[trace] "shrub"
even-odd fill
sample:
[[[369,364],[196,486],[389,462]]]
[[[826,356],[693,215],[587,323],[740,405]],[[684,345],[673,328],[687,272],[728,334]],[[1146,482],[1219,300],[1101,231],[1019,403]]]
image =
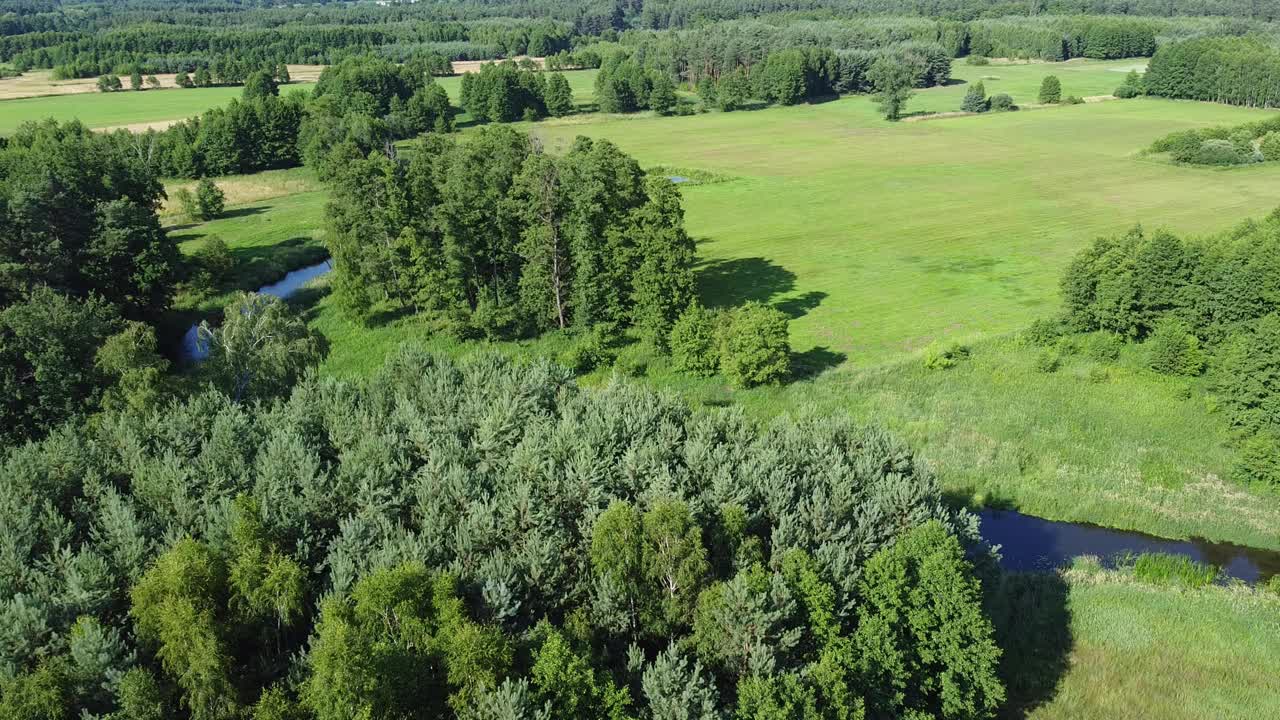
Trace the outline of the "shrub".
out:
[[[1280,132],[1273,131],[1266,134],[1262,139],[1259,145],[1259,149],[1262,155],[1263,160],[1268,161],[1275,161],[1280,160]]]
[[[647,372],[649,364],[649,359],[645,356],[636,352],[629,352],[631,353],[620,354],[614,362],[614,367],[617,372],[625,376],[635,378],[644,376]]]
[[[1265,584],[1264,589],[1273,594],[1280,596],[1280,574],[1272,576]]]
[[[1007,94],[1001,94],[995,95],[990,98],[990,107],[991,111],[996,112],[1012,111],[1018,109],[1014,103],[1012,98]]]
[[[1055,75],[1048,75],[1043,80],[1039,92],[1039,102],[1043,104],[1055,104],[1061,102],[1062,90],[1060,81]]]
[[[990,61],[988,57],[981,55],[969,55],[966,60],[966,64],[974,66],[986,66],[990,65]]]
[[[1061,321],[1057,319],[1041,318],[1032,322],[1022,334],[1022,339],[1029,344],[1039,346],[1048,346],[1053,344],[1065,334],[1066,330]]]
[[[559,355],[559,362],[576,373],[583,374],[612,363],[615,357],[608,334],[596,327],[584,334],[567,350]]]
[[[195,187],[194,192],[187,188],[181,188],[174,194],[184,216],[190,221],[195,222],[212,219],[220,215],[225,207],[225,196],[213,181],[207,178],[202,178]]]
[[[1215,368],[1215,389],[1231,424],[1248,432],[1255,432],[1268,428],[1276,429],[1280,412],[1280,315],[1271,314],[1252,323],[1233,334],[1218,352]]]
[[[1199,148],[1187,161],[1196,164],[1216,166],[1227,166],[1245,164],[1248,160],[1245,154],[1229,140],[1210,139],[1202,141]]]
[[[1055,373],[1061,366],[1061,357],[1058,351],[1052,348],[1046,348],[1037,355],[1035,362],[1035,369],[1040,372],[1045,373]]]
[[[197,262],[201,269],[208,273],[210,281],[215,284],[225,281],[229,276],[235,265],[235,260],[227,244],[218,235],[209,235],[194,255]]]
[[[1272,431],[1263,431],[1245,440],[1231,466],[1230,473],[1232,480],[1245,485],[1260,484],[1267,487],[1280,488],[1280,435]]]
[[[1094,366],[1090,369],[1086,377],[1091,384],[1104,384],[1110,381],[1110,372],[1107,368]]]
[[[695,302],[678,318],[672,329],[669,344],[673,365],[677,370],[703,376],[713,375],[719,367],[719,351],[717,333],[717,326],[721,320],[720,313],[705,308]]]
[[[1192,376],[1198,375],[1204,370],[1206,363],[1205,353],[1201,348],[1199,339],[1190,332],[1186,324],[1178,320],[1170,319],[1159,323],[1144,345],[1147,352],[1147,361],[1150,368],[1162,374]]]
[[[1082,97],[1071,95],[1073,96],[1068,96],[1063,100],[1063,104],[1072,105],[1076,105],[1085,104],[1086,101]]]
[[[965,346],[955,342],[944,344],[934,342],[925,351],[923,363],[926,369],[935,370],[947,369],[953,367],[960,361],[968,357],[970,353],[969,349]]]
[[[779,382],[787,377],[790,371],[790,351],[787,316],[778,310],[757,302],[751,302],[731,311],[728,323],[722,329],[719,347],[721,373],[739,388]]]
[[[982,82],[978,82],[970,87],[967,91],[962,102],[961,110],[965,112],[982,113],[988,110],[989,104],[986,95],[985,87]]]
[[[1118,359],[1124,343],[1123,338],[1116,334],[1103,332],[1091,335],[1087,339],[1085,345],[1085,353],[1090,359],[1100,363],[1112,363]]]
[[[1138,579],[1155,585],[1177,585],[1192,588],[1203,587],[1214,583],[1220,571],[1215,565],[1198,563],[1184,556],[1161,553],[1145,553],[1138,556],[1134,565],[1134,576]]]
[[[1138,96],[1142,93],[1137,89],[1127,85],[1122,85],[1114,90],[1113,93],[1114,97],[1121,99],[1130,99]]]

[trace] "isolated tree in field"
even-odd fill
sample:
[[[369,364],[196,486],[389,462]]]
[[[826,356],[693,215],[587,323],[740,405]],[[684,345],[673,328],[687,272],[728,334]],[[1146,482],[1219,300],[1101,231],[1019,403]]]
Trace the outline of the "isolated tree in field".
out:
[[[969,87],[964,97],[961,108],[963,112],[981,113],[988,110],[988,102],[984,84],[981,81]]]
[[[739,388],[779,382],[787,377],[790,371],[790,351],[787,316],[780,311],[758,302],[750,302],[731,311],[727,324],[722,327],[719,354],[721,372]]]
[[[190,88],[195,86],[195,82],[185,70],[176,74],[175,81],[176,85],[182,88]]]
[[[226,307],[222,325],[214,329],[206,322],[201,323],[198,332],[199,342],[209,353],[205,368],[217,386],[236,401],[271,397],[287,391],[306,368],[318,362],[322,353],[319,338],[313,335],[303,319],[291,310],[281,299],[268,295],[241,293]]]
[[[278,95],[278,87],[270,72],[264,70],[260,70],[251,74],[246,80],[242,93],[242,98],[246,100]]]
[[[99,77],[97,83],[98,90],[102,92],[114,92],[122,89],[122,84],[119,77],[113,74],[107,74]]]
[[[911,66],[888,57],[882,57],[874,63],[868,71],[867,75],[875,91],[874,99],[880,105],[882,114],[890,121],[900,120],[905,103],[914,95],[912,89],[915,83],[915,73]]]
[[[557,72],[548,74],[545,103],[549,114],[554,117],[560,117],[570,114],[573,110],[572,92],[568,82],[562,73]]]
[[[1061,101],[1062,91],[1060,80],[1055,75],[1048,75],[1043,80],[1039,92],[1039,102],[1042,104],[1056,104]]]
[[[197,68],[194,75],[194,85],[200,87],[210,87],[213,83],[212,75],[207,67],[203,66]]]
[[[206,177],[201,179],[197,184],[194,191],[196,204],[200,217],[205,220],[215,218],[222,214],[225,206],[225,195],[212,179]]]
[[[130,78],[130,85],[132,90],[139,91],[144,89],[144,79],[140,70],[136,67],[131,71]]]

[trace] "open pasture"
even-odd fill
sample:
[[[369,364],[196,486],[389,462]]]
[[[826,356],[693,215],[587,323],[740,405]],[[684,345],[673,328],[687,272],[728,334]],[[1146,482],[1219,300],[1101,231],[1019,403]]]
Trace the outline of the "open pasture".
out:
[[[161,127],[202,113],[210,109],[223,106],[243,93],[243,87],[184,88],[135,91],[126,90],[110,93],[85,93],[26,98],[0,101],[0,134],[8,134],[25,122],[50,118],[63,122],[78,119],[89,128],[100,129],[124,127],[138,131],[148,126]],[[298,89],[308,90],[313,84],[296,82],[282,87],[282,93]]]

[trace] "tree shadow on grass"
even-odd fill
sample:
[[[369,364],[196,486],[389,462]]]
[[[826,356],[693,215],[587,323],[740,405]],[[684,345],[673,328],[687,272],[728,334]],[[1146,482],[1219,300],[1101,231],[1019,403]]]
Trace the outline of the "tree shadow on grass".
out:
[[[1053,699],[1069,667],[1069,656],[1074,643],[1069,604],[1069,586],[1058,572],[1040,573],[1007,573],[1001,576],[992,603],[992,616],[997,642],[1003,651],[1000,667],[1001,677],[1006,686],[1007,701],[999,716],[1006,718],[1025,718],[1033,711]]]
[[[773,303],[774,307],[785,314],[791,319],[797,319],[805,315],[810,311],[820,305],[823,300],[828,297],[828,293],[820,291],[811,291],[797,297],[786,299]]]
[[[251,206],[249,207],[244,207],[227,210],[213,219],[224,219],[244,217],[261,214],[270,209],[270,206]]]
[[[796,277],[794,273],[764,258],[756,257],[705,262],[697,271],[699,295],[708,307],[735,307],[750,301],[767,302],[778,296],[794,289]]]
[[[791,380],[793,381],[813,379],[819,375],[840,365],[847,359],[847,354],[841,352],[833,351],[826,347],[815,347],[800,353],[791,353]]]

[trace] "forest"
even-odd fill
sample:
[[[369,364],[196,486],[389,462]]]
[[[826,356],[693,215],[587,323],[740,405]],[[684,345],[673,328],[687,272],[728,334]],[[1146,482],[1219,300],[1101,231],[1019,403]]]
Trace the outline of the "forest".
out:
[[[845,720],[1109,717],[1264,717],[1280,662],[1280,546],[1272,538],[1280,480],[1280,209],[1250,221],[1244,208],[1280,205],[1271,175],[1280,152],[1279,9],[1246,0],[659,0],[400,3],[0,0],[0,80],[101,78],[76,103],[227,91],[179,120],[138,125],[32,117],[0,140],[0,720]],[[983,528],[997,513],[1222,546],[1248,557],[1253,577],[1211,556],[1124,553],[1017,571]],[[301,265],[323,259],[326,273],[289,294],[264,289]],[[325,66],[302,87],[288,76],[294,64]],[[1141,445],[1110,444],[1121,424]],[[172,90],[143,77],[174,73]],[[456,60],[485,60],[453,77]],[[179,348],[188,327],[198,356]]]

